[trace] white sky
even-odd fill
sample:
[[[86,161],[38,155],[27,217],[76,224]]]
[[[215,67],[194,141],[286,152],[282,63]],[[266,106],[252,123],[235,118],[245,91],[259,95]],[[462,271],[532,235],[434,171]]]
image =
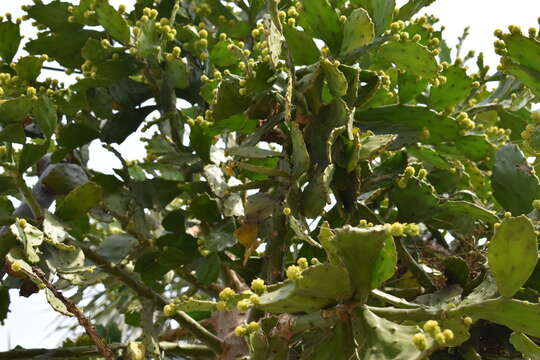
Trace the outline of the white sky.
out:
[[[494,69],[498,62],[498,57],[493,53],[494,29],[499,28],[506,30],[509,24],[515,24],[521,26],[525,32],[530,27],[538,27],[537,19],[540,15],[540,0],[514,0],[510,2],[506,0],[439,0],[424,11],[433,14],[440,18],[440,23],[446,27],[445,38],[451,47],[457,42],[457,38],[462,34],[464,27],[470,25],[470,35],[464,46],[464,55],[471,49],[484,52],[486,61]],[[60,316],[49,307],[42,292],[33,295],[29,298],[19,298],[16,291],[11,291],[12,302],[5,326],[0,326],[0,351],[5,351],[18,345],[28,348],[41,347],[57,347],[66,334],[51,332],[54,328],[51,324]],[[95,155],[90,164],[103,171],[109,172],[112,167],[118,166],[116,160],[105,155],[96,144],[91,149]],[[129,159],[141,158],[144,154],[142,147],[138,142],[136,136],[132,136],[118,149]],[[31,4],[31,0],[2,0],[2,11],[11,12],[15,18],[24,14],[20,9],[20,5]],[[30,25],[24,24],[22,32],[27,37],[32,37],[34,33]],[[133,0],[120,1],[116,0],[109,0],[115,7],[124,2],[129,8],[133,4]],[[397,0],[398,7],[407,1]],[[58,77],[58,73],[51,73],[46,76]]]

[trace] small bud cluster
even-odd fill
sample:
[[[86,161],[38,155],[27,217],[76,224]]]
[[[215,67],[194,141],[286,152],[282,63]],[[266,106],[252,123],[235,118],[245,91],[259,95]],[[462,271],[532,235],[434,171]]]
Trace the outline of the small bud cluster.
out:
[[[385,224],[385,227],[389,234],[393,236],[402,236],[407,235],[412,236],[416,236],[420,234],[420,229],[418,225],[414,223],[402,223],[397,222],[390,224]]]
[[[427,177],[428,173],[426,169],[422,168],[417,173],[416,172],[415,168],[411,166],[407,166],[403,173],[397,180],[397,186],[402,189],[406,188],[408,184],[409,179],[410,179],[416,175],[416,179],[423,180]]]
[[[412,339],[413,344],[420,350],[423,351],[428,348],[428,338],[426,334],[432,338],[437,345],[442,346],[446,345],[454,339],[454,334],[451,329],[447,329],[441,330],[438,322],[434,320],[429,320],[424,323],[423,328],[423,332],[418,333],[413,336]]]
[[[475,122],[471,120],[466,112],[460,112],[456,118],[457,122],[461,129],[460,134],[464,134],[468,131],[473,130],[475,127]]]
[[[257,322],[253,321],[248,324],[242,324],[235,328],[235,335],[239,337],[247,336],[248,335],[257,332],[260,328],[260,324]]]
[[[528,151],[535,154],[540,152],[540,123],[538,120],[538,116],[534,112],[532,118],[533,123],[526,126],[524,131],[521,132],[521,137],[524,141],[523,140],[523,144],[527,149]]]

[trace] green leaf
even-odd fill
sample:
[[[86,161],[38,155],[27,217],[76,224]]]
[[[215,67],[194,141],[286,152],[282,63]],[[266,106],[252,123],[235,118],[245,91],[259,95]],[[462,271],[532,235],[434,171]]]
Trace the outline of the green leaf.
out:
[[[94,30],[81,30],[67,33],[51,34],[42,36],[36,39],[29,41],[24,48],[32,55],[36,55],[47,54],[51,60],[56,60],[62,65],[71,68],[79,67],[85,61],[81,55],[81,50],[89,38],[101,38],[102,33]]]
[[[174,199],[181,191],[178,187],[178,183],[175,181],[171,181],[160,178],[154,178],[143,181],[131,181],[131,189],[135,192],[135,196],[140,205],[149,209],[162,209]]]
[[[48,288],[45,289],[46,298],[48,302],[54,310],[64,315],[69,316],[75,316],[70,312],[69,312],[66,306],[60,299],[56,297],[52,291]]]
[[[130,36],[130,32],[129,27],[126,21],[121,14],[114,9],[108,2],[107,0],[100,0],[95,3],[95,10],[99,24],[105,28],[111,35],[113,37],[121,43],[125,45],[129,45]]]
[[[508,211],[515,215],[526,214],[532,210],[532,201],[540,198],[540,185],[539,180],[534,171],[517,145],[511,144],[506,144],[496,152],[496,156],[491,182],[493,189],[493,194],[499,203]]]
[[[166,65],[166,73],[172,85],[176,88],[183,89],[189,86],[189,74],[187,65],[183,59],[178,59],[174,58],[171,60],[167,60]]]
[[[42,243],[44,239],[44,234],[37,228],[32,225],[27,223],[23,225],[19,223],[17,223],[10,226],[10,229],[13,235],[22,243],[24,247],[24,251],[25,255],[29,262],[34,263],[39,262],[40,258],[38,254],[40,253],[38,248]]]
[[[19,123],[13,123],[5,126],[0,130],[0,141],[23,144],[26,142],[26,136],[24,130],[24,126]]]
[[[72,123],[60,129],[58,135],[58,143],[60,146],[72,149],[85,145],[89,143],[93,140],[99,137],[100,133],[94,129],[82,123]]]
[[[390,41],[381,46],[379,50],[379,55],[396,65],[398,69],[406,71],[426,79],[431,79],[438,75],[438,66],[435,57],[428,48],[413,41],[398,42]]]
[[[221,40],[215,44],[212,48],[210,52],[210,59],[214,65],[221,67],[228,67],[232,65],[237,64],[240,60],[240,56],[236,51],[232,51],[228,49],[229,41]]]
[[[155,106],[148,106],[140,108],[120,111],[114,115],[111,119],[107,120],[101,131],[100,139],[107,143],[116,143],[120,144],[131,134],[136,131],[141,124],[150,113],[155,110]]]
[[[4,124],[11,123],[18,123],[20,124],[31,111],[33,102],[31,98],[26,96],[22,96],[14,99],[4,100],[0,100],[0,122]]]
[[[341,265],[327,264],[315,265],[303,270],[300,278],[294,281],[288,280],[279,285],[278,289],[266,293],[260,296],[260,303],[255,307],[273,313],[283,313],[281,312],[293,313],[303,311],[307,312],[317,310],[350,297],[352,293],[352,291],[347,272]]]
[[[514,347],[514,348],[520,352],[525,356],[533,360],[540,360],[540,347],[528,337],[521,333],[517,333],[513,332],[510,337],[510,342]]]
[[[88,182],[88,183],[81,185],[69,192],[63,200],[57,205],[56,214],[59,218],[67,221],[76,219],[85,216],[90,209],[96,206],[101,202],[102,194],[102,190],[100,186],[93,182]]]
[[[15,67],[17,74],[22,80],[26,81],[31,82],[35,81],[38,76],[39,76],[44,59],[39,57],[27,56],[20,59],[17,63]]]
[[[49,146],[49,141],[47,141],[42,144],[26,144],[21,151],[19,156],[18,163],[18,168],[21,173],[28,169],[28,168],[32,166],[48,152]]]
[[[201,258],[197,267],[195,270],[195,275],[200,282],[205,285],[209,284],[217,280],[220,272],[220,257],[214,253],[209,256]]]
[[[28,16],[36,21],[36,22],[49,28],[54,32],[61,33],[61,32],[68,33],[79,30],[82,26],[82,25],[75,23],[70,23],[67,18],[72,14],[68,11],[68,7],[72,5],[71,3],[59,1],[53,1],[47,4],[39,3],[35,3],[27,9]]]
[[[367,11],[361,8],[357,8],[349,15],[345,25],[344,23],[343,38],[340,54],[345,57],[350,56],[354,51],[367,44],[373,41],[375,35],[374,30],[374,25]]]
[[[126,257],[138,242],[134,237],[126,233],[112,235],[105,238],[100,245],[96,250],[100,254],[106,258],[113,263],[118,263]]]
[[[221,217],[218,205],[215,199],[209,197],[209,195],[205,193],[200,195],[196,197],[191,201],[190,208],[194,216],[198,219],[209,223],[217,221],[222,218]]]
[[[287,42],[292,55],[295,66],[306,65],[310,65],[318,61],[321,54],[311,36],[305,31],[301,31],[284,23],[283,29],[285,38]]]
[[[537,238],[531,221],[523,215],[515,218],[505,218],[497,229],[496,227],[495,233],[488,246],[488,257],[489,267],[495,278],[499,291],[503,296],[512,297],[528,279],[534,270],[538,260],[538,253]]]
[[[322,39],[329,48],[334,54],[338,54],[341,47],[342,35],[342,25],[339,20],[339,17],[332,5],[326,0],[321,0],[319,1],[306,1],[302,3],[303,7],[303,10],[300,15],[300,23],[302,26],[306,24],[310,31],[314,36],[313,37]]]
[[[246,146],[241,146],[237,147],[233,147],[226,149],[225,153],[228,155],[243,157],[248,158],[257,158],[280,157],[281,153],[275,151],[264,149],[258,147]]]
[[[36,121],[40,128],[47,137],[50,137],[55,131],[58,119],[55,107],[49,97],[45,95],[41,95],[38,100],[34,103],[34,107],[33,112],[35,116]]]
[[[20,34],[20,29],[18,24],[13,23],[10,21],[0,22],[0,55],[5,63],[9,64],[17,52],[22,38]]]

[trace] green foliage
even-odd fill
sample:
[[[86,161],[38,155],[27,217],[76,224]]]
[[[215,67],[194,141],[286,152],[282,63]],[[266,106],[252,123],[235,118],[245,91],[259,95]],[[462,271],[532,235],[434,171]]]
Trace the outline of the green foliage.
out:
[[[9,289],[18,288],[25,297],[42,290],[53,309],[68,316],[76,314],[51,288],[75,290],[69,300],[78,304],[85,289],[99,284],[99,294],[85,302],[84,313],[116,355],[137,358],[302,359],[449,359],[538,357],[540,273],[538,250],[540,118],[534,109],[540,95],[539,29],[530,29],[527,37],[514,25],[507,34],[497,29],[496,52],[503,57],[497,72],[489,71],[481,54],[476,57],[477,74],[468,69],[473,54],[452,60],[443,29],[432,16],[415,16],[433,0],[410,0],[398,10],[394,0],[240,1],[231,6],[223,0],[137,0],[134,9],[116,8],[107,0],[82,0],[76,4],[56,0],[34,3],[22,8],[40,32],[24,45],[29,54],[16,58],[21,42],[20,21],[7,16],[0,24],[0,260],[5,277],[0,277],[0,322],[9,316]],[[34,349],[30,356],[96,359],[102,356],[87,338],[79,338],[56,350]],[[146,155],[133,161],[116,146],[136,141]],[[113,170],[90,149],[101,142],[106,153],[120,161]],[[44,76],[51,65],[72,78],[69,86]],[[0,357],[25,357],[25,350],[18,349]],[[140,332],[138,342],[115,343]]]

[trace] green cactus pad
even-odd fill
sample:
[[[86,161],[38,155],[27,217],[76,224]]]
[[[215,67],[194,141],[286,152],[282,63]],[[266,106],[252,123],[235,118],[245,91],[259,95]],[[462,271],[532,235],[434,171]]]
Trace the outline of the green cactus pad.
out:
[[[495,154],[495,146],[492,145],[485,134],[481,135],[467,135],[459,138],[452,142],[437,144],[437,148],[442,153],[450,155],[459,159],[468,159],[479,162],[488,159],[486,158],[493,159]]]
[[[439,200],[435,195],[435,191],[431,185],[425,181],[416,178],[412,178],[407,181],[407,185],[404,189],[397,186],[393,189],[390,195],[390,200],[398,207],[399,221],[408,222],[421,222],[430,219],[436,212],[439,208]]]
[[[214,121],[218,122],[225,119],[242,112],[250,105],[250,100],[248,96],[243,96],[239,95],[240,86],[237,78],[227,78],[222,81],[218,89],[218,92],[215,101],[212,105],[211,109],[213,112],[213,117]]]
[[[279,60],[282,50],[282,45],[283,39],[282,35],[280,31],[273,22],[269,16],[264,19],[264,26],[266,30],[267,34],[267,39],[270,58],[273,65],[276,66]]]
[[[367,360],[420,360],[426,358],[426,352],[419,350],[414,344],[412,339],[415,334],[423,332],[417,325],[401,325],[377,316],[372,312],[366,309],[361,309],[357,311],[358,317],[353,320],[353,327],[355,336],[358,346],[357,350],[361,354],[360,359]],[[434,345],[433,340],[430,336],[426,336],[427,350]]]
[[[438,152],[429,147],[416,144],[411,146],[407,147],[407,153],[413,156],[419,160],[423,162],[439,169],[446,170],[451,170],[452,166],[445,157]]]
[[[480,221],[492,225],[498,221],[498,217],[492,212],[474,203],[463,201],[448,201],[441,203],[431,221],[431,223],[444,229],[453,229],[468,230],[472,231],[476,221]]]
[[[216,308],[216,302],[212,301],[203,300],[199,300],[191,298],[187,299],[180,299],[175,301],[174,306],[176,311],[192,312],[195,311],[214,311]]]
[[[359,141],[358,160],[370,160],[377,156],[380,152],[385,150],[396,138],[398,136],[389,134],[383,135],[374,135],[361,138]]]
[[[357,5],[367,10],[373,21],[375,25],[375,35],[379,35],[385,31],[390,24],[392,20],[395,7],[395,0],[355,0],[350,2],[354,5]]]
[[[312,266],[303,271],[300,278],[294,281],[288,280],[278,285],[278,288],[260,296],[259,303],[256,307],[262,310],[273,313],[280,313],[285,312],[292,313],[304,311],[306,312],[318,310],[329,305],[350,297],[352,292],[347,271],[341,266],[327,263]]]
[[[429,5],[436,0],[409,0],[406,4],[401,7],[398,12],[397,19],[405,21],[408,20],[417,13],[423,8]]]
[[[320,215],[323,210],[325,205],[330,202],[329,196],[330,192],[330,184],[334,171],[334,165],[329,165],[315,176],[305,188],[302,193],[303,214],[309,218],[314,218]]]
[[[414,143],[418,141],[421,137],[421,133],[424,128],[429,131],[429,137],[422,140],[425,143],[430,143],[437,144],[445,141],[458,139],[460,129],[458,124],[454,119],[440,115],[424,107],[397,105],[386,106],[363,110],[357,110],[355,113],[355,120],[359,122],[362,128],[372,129],[377,133],[398,133],[399,137],[403,137],[403,133],[396,131],[401,128],[408,129],[413,133],[406,136],[407,142]]]
[[[438,73],[438,66],[435,56],[431,53],[427,47],[411,41],[397,42],[392,41],[384,44],[379,51],[379,55],[385,59],[395,64],[398,69],[406,71],[419,76],[425,79],[433,79]]]
[[[434,109],[443,109],[448,106],[453,106],[458,104],[465,100],[473,88],[473,81],[466,73],[464,68],[454,65],[445,70],[441,75],[445,76],[447,80],[446,83],[431,88],[429,103]]]
[[[302,1],[303,10],[299,16],[300,25],[310,32],[313,37],[322,39],[332,52],[336,54],[338,53],[341,47],[342,35],[342,25],[339,20],[339,17],[335,10],[328,0],[322,0],[318,1]]]
[[[496,231],[489,243],[488,252],[488,260],[490,269],[494,276],[500,293],[504,296],[508,297],[512,297],[528,279],[532,273],[538,261],[538,253],[537,238],[531,221],[523,215],[515,218],[505,218]]]
[[[309,154],[307,150],[303,135],[296,122],[292,122],[291,125],[291,138],[293,150],[292,151],[292,176],[297,178],[308,170],[310,166],[310,161]]]
[[[513,75],[517,77],[520,81],[532,90],[535,95],[540,97],[540,72],[528,67],[518,64],[512,63],[504,66],[504,71],[508,72]]]
[[[496,157],[491,180],[493,190],[493,194],[499,203],[507,210],[516,215],[528,213],[532,210],[532,201],[536,199],[540,198],[540,182],[533,169],[527,162],[526,158],[517,145],[511,144],[507,144],[499,149],[496,153]]]
[[[493,300],[480,302],[473,305],[468,305],[466,309],[455,309],[461,312],[466,316],[483,319],[506,326],[514,331],[524,333],[536,337],[540,337],[540,303],[534,303],[512,299],[499,298]]]
[[[305,31],[302,31],[288,25],[284,25],[283,29],[285,38],[288,44],[288,47],[291,52],[295,66],[305,65],[309,65],[317,62],[320,56],[320,52],[313,40]]]
[[[321,63],[321,68],[322,68],[331,93],[338,98],[347,94],[348,84],[347,79],[343,73],[332,63],[324,59]]]
[[[508,55],[514,62],[527,67],[537,72],[540,72],[540,42],[520,34],[505,34],[503,38]]]
[[[367,11],[362,8],[357,8],[348,17],[347,21],[344,25],[343,36],[343,40],[341,48],[341,56],[346,57],[351,55],[356,50],[373,41],[375,35],[374,30],[374,25]]]
[[[368,296],[370,291],[392,276],[395,270],[396,257],[393,239],[388,233],[384,226],[379,225],[371,228],[357,228],[349,226],[332,230],[332,236],[326,236],[321,239],[322,244],[329,255],[329,259],[345,266],[348,270],[352,287],[355,293],[355,298],[364,301]]]
[[[540,347],[528,337],[521,333],[512,333],[510,337],[510,342],[516,350],[520,351],[526,357],[531,359],[536,360],[540,359]]]
[[[400,104],[405,104],[414,100],[417,96],[421,94],[428,84],[428,80],[424,79],[418,80],[415,75],[413,75],[407,72],[400,72],[398,76],[399,100]]]

